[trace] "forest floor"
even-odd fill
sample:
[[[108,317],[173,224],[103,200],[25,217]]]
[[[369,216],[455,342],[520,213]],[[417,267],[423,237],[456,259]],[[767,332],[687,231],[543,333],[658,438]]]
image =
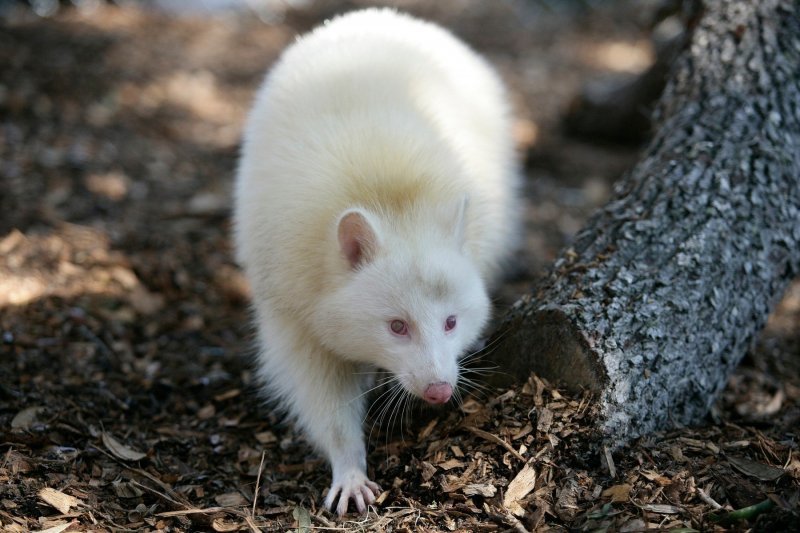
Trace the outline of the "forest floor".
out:
[[[534,376],[519,388],[486,392],[449,409],[421,411],[370,433],[370,475],[385,489],[368,515],[338,518],[319,507],[331,474],[302,438],[260,399],[250,363],[254,339],[248,323],[248,286],[231,258],[230,193],[243,117],[265,70],[294,36],[337,12],[366,3],[319,1],[294,1],[290,10],[250,14],[180,15],[128,7],[65,8],[48,19],[11,9],[0,24],[0,531],[274,531],[323,529],[348,531],[717,530],[800,531],[800,282],[793,283],[761,336],[702,425],[651,435],[613,451],[589,428],[595,405],[589,395],[562,392]],[[635,162],[639,148],[580,142],[562,134],[561,117],[585,82],[640,73],[652,59],[647,27],[652,2],[405,1],[402,7],[450,27],[489,58],[509,83],[519,118],[517,134],[526,169],[526,239],[517,270],[497,296],[500,311],[540,276],[593,210],[607,198],[614,180]]]

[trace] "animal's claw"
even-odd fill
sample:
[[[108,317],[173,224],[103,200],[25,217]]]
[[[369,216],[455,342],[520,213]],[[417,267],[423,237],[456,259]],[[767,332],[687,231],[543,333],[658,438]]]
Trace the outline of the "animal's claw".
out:
[[[375,499],[380,493],[380,487],[375,483],[369,480],[364,473],[359,470],[352,470],[338,476],[335,476],[325,500],[325,505],[329,510],[333,511],[334,502],[337,502],[336,508],[336,512],[339,516],[343,516],[348,510],[349,502],[352,498],[359,513],[365,513],[368,505],[374,503]]]

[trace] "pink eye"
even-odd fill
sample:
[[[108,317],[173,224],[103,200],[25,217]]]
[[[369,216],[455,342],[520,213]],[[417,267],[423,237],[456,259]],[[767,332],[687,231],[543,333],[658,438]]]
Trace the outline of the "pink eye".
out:
[[[393,333],[400,336],[404,336],[408,335],[408,326],[406,322],[402,320],[396,319],[390,322],[390,328]]]
[[[445,326],[445,331],[449,331],[453,330],[456,326],[456,317],[453,315],[446,317]]]

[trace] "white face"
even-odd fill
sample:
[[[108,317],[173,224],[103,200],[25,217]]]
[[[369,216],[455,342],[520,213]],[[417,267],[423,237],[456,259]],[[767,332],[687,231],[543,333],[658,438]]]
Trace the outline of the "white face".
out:
[[[474,267],[464,255],[454,251],[438,250],[421,257],[396,251],[386,256],[379,256],[353,273],[347,285],[321,303],[317,332],[326,346],[344,358],[377,366],[393,373],[407,391],[432,403],[443,403],[430,400],[431,385],[447,384],[454,390],[458,379],[458,360],[478,338],[489,316],[490,303],[483,283]]]

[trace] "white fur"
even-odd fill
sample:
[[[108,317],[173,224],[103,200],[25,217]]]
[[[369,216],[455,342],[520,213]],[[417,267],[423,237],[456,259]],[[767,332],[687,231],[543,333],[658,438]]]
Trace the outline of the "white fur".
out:
[[[333,467],[333,482],[326,505],[339,496],[338,513],[345,513],[351,498],[361,512],[373,499],[378,486],[367,479],[362,420],[365,413],[363,368],[380,367],[394,373],[407,391],[421,397],[429,384],[445,382],[456,388],[459,356],[478,338],[490,312],[486,286],[493,281],[516,236],[516,176],[508,110],[502,85],[487,64],[448,32],[436,26],[390,10],[368,9],[336,18],[303,37],[285,51],[260,90],[247,125],[236,187],[235,234],[238,255],[252,286],[261,346],[258,366],[262,377]],[[409,323],[409,336],[398,336],[388,328],[394,318]],[[446,333],[443,324],[449,315],[457,316],[457,327]]]

